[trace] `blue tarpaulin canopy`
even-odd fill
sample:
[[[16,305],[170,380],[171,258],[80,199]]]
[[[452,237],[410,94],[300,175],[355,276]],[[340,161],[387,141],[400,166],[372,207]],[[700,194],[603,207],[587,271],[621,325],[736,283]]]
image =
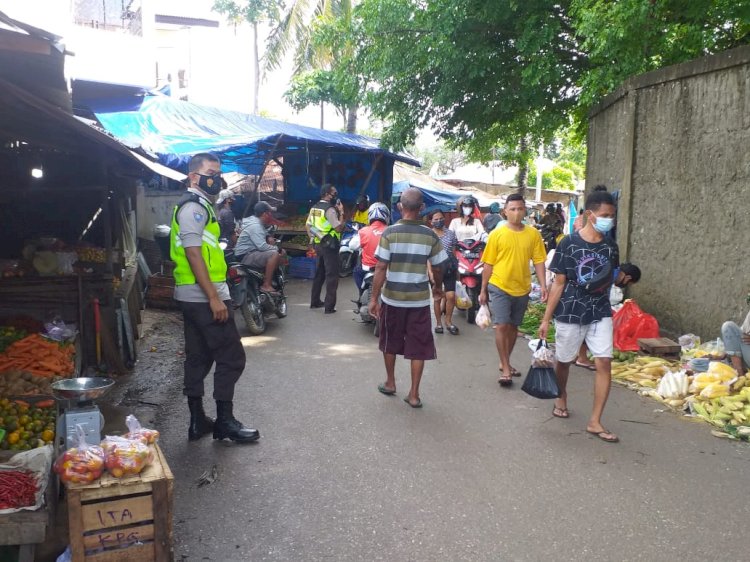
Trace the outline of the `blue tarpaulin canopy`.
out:
[[[106,130],[128,147],[142,150],[158,158],[162,164],[184,172],[191,155],[201,152],[213,152],[221,157],[224,170],[251,175],[259,175],[270,156],[276,158],[295,154],[306,156],[311,153],[338,153],[380,155],[383,160],[399,161],[418,166],[420,162],[406,155],[393,153],[379,147],[377,139],[302,126],[247,114],[194,104],[149,92],[142,91],[136,96],[87,98],[73,94],[77,107],[85,106],[93,113]]]

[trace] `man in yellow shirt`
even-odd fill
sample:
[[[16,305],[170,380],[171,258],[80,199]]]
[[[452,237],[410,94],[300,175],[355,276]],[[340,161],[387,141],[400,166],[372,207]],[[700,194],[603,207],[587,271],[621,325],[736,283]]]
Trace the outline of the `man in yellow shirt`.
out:
[[[503,386],[512,386],[512,376],[520,376],[519,372],[511,366],[510,357],[516,341],[519,326],[522,322],[528,304],[531,287],[531,277],[529,262],[533,263],[541,289],[542,301],[546,302],[547,294],[545,267],[546,253],[542,237],[538,231],[522,222],[526,214],[526,202],[520,194],[511,194],[506,200],[504,210],[508,222],[490,232],[482,259],[484,265],[481,292],[479,298],[480,304],[489,304],[494,326],[496,344],[500,359],[501,376],[498,382]]]

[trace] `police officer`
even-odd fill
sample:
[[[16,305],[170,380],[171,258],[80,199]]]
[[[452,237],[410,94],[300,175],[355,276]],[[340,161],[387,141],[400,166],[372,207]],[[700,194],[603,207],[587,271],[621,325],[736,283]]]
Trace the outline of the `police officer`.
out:
[[[307,233],[312,238],[317,257],[316,271],[312,286],[310,308],[324,308],[325,315],[335,313],[336,295],[339,277],[339,250],[341,234],[345,227],[343,219],[343,205],[339,199],[336,187],[330,184],[326,184],[321,189],[321,200],[311,208],[306,224]],[[320,297],[324,280],[326,287],[325,301],[321,301]]]
[[[222,249],[219,245],[220,227],[210,199],[218,194],[221,188],[221,163],[217,157],[207,152],[192,156],[189,165],[189,189],[174,208],[170,236],[171,258],[176,264],[174,275],[176,287],[174,295],[183,313],[185,341],[184,393],[187,397],[190,414],[188,439],[193,441],[213,431],[213,439],[228,438],[237,442],[252,442],[260,437],[258,430],[244,427],[233,415],[233,400],[235,384],[244,370],[246,358],[234,320],[226,277],[227,267]],[[204,392],[204,380],[215,362],[213,395],[217,405],[217,418],[215,422],[204,413],[202,399]]]

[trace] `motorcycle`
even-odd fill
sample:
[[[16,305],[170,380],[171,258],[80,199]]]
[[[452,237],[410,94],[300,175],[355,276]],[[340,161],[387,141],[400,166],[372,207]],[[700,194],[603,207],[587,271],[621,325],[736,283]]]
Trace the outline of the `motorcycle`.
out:
[[[365,275],[360,290],[358,301],[356,303],[356,310],[354,311],[359,317],[359,322],[369,324],[374,324],[374,328],[373,332],[375,336],[379,336],[379,324],[378,319],[372,316],[369,311],[369,306],[372,294],[372,288],[374,277],[374,268],[365,268]]]
[[[281,265],[276,270],[273,276],[272,285],[277,294],[270,294],[259,291],[264,279],[265,268],[257,268],[244,265],[237,259],[232,250],[225,250],[225,257],[228,265],[227,274],[227,282],[234,307],[239,310],[249,331],[253,335],[260,335],[266,331],[266,321],[272,314],[281,319],[286,317],[288,312],[286,296],[284,292],[285,278]]]
[[[357,260],[357,253],[348,246],[351,240],[361,227],[360,223],[351,222],[347,222],[346,226],[341,238],[339,252],[339,276],[342,278],[352,274],[355,265]]]
[[[454,254],[458,262],[458,281],[464,288],[466,292],[468,301],[465,307],[460,307],[457,298],[457,307],[467,309],[467,320],[469,324],[475,323],[476,315],[479,309],[479,294],[481,290],[481,284],[483,265],[481,259],[485,244],[483,240],[466,239],[457,243]]]

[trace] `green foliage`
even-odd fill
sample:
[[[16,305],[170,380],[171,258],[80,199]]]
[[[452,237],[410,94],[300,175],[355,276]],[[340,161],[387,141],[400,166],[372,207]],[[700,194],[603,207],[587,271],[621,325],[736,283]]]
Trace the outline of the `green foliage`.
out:
[[[551,171],[543,174],[542,179],[542,188],[563,191],[574,191],[576,186],[575,182],[578,178],[574,171],[561,165],[555,164]],[[537,170],[536,161],[529,162],[529,175],[528,184],[530,188],[535,188],[537,180]]]
[[[504,145],[509,160],[524,163],[541,141],[548,145],[555,132],[573,122],[575,133],[581,140],[589,107],[631,75],[750,43],[750,0],[561,0],[555,3],[539,0],[429,0],[365,0],[356,8],[352,31],[357,49],[356,66],[368,84],[366,102],[373,114],[388,124],[382,143],[397,149],[413,142],[417,129],[429,128],[452,146],[462,146],[471,160],[489,161],[493,148]],[[585,167],[585,151],[561,155],[561,160],[576,165],[568,168],[579,176],[578,167]],[[520,155],[518,147],[524,137],[528,148]]]
[[[425,173],[429,172],[436,162],[438,165],[438,174],[448,174],[454,171],[459,167],[467,163],[467,159],[466,154],[459,150],[451,148],[440,142],[426,149],[419,149],[415,147],[408,147],[407,152],[415,155],[422,163],[422,168]]]
[[[278,20],[280,13],[280,3],[274,0],[246,0],[242,1],[226,0],[214,0],[213,10],[226,16],[228,20],[238,24],[244,22],[255,24],[267,21],[274,21]]]
[[[290,86],[284,96],[287,102],[293,109],[300,111],[311,105],[316,105],[323,102],[332,104],[343,117],[346,113],[348,106],[357,101],[358,93],[345,76],[342,81],[342,75],[333,71],[323,70],[310,70],[297,75],[293,76]]]

